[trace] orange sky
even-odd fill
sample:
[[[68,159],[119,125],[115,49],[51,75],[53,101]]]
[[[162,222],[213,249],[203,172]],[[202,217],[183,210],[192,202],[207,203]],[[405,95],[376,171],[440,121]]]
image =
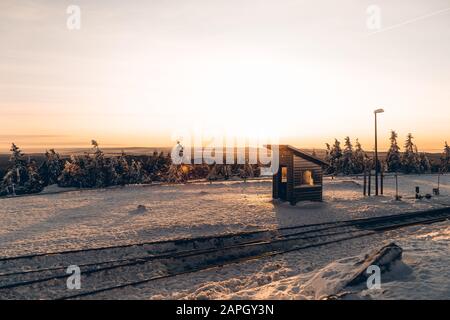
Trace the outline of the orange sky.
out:
[[[321,148],[336,137],[342,141],[346,135],[359,139],[367,151],[373,148],[373,110],[381,106],[387,111],[380,116],[379,129],[380,149],[387,148],[390,129],[398,130],[400,145],[411,131],[420,150],[441,151],[445,140],[450,141],[449,119],[450,87],[450,11],[420,19],[416,18],[450,7],[449,0],[413,1],[376,1],[382,11],[382,32],[371,35],[366,25],[368,1],[347,0],[343,2],[327,1],[321,3],[293,0],[282,2],[249,0],[242,2],[215,0],[128,2],[113,0],[107,2],[77,1],[82,13],[81,31],[69,31],[66,26],[68,1],[23,1],[3,0],[0,4],[0,151],[5,153],[13,140],[25,150],[56,147],[87,147],[93,137],[104,146],[171,146],[175,132],[181,130],[215,131],[236,136],[278,136],[281,142],[305,148]]]

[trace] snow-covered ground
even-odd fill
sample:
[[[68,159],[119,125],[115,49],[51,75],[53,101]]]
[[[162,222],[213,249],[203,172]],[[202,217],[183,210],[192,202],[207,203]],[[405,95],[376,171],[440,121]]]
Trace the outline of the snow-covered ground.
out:
[[[395,240],[395,244],[403,249],[403,258],[394,262],[389,271],[381,275],[381,289],[368,289],[365,281],[356,286],[344,286],[348,281],[356,262],[361,261],[370,250],[364,251],[358,256],[350,256],[333,261],[323,267],[270,282],[261,286],[257,286],[220,296],[222,299],[316,299],[330,295],[336,295],[344,299],[450,299],[450,225],[447,221],[431,226],[412,227],[402,231],[403,235],[398,234],[392,235]],[[221,286],[217,283],[210,283],[209,288]],[[357,247],[353,252],[358,253],[359,251]],[[376,244],[367,248],[376,248]],[[201,293],[196,291],[196,295]]]
[[[348,296],[351,298],[374,299],[450,299],[450,224],[447,222],[431,226],[410,228],[408,237],[403,236],[395,242],[404,250],[402,260],[396,263],[391,271],[382,276],[381,290],[367,290],[367,288],[359,287],[353,288],[355,295]]]
[[[271,199],[271,181],[225,182],[179,185],[135,186],[120,188],[75,191],[58,194],[47,194],[15,198],[0,199],[0,256],[7,256],[25,253],[100,246],[149,240],[149,241],[224,233],[339,220],[344,220],[418,210],[450,204],[450,175],[441,177],[441,196],[430,200],[414,200],[414,186],[419,185],[424,193],[431,193],[432,188],[436,185],[437,176],[400,176],[400,189],[404,199],[400,202],[393,200],[393,178],[386,179],[385,197],[362,197],[361,179],[342,178],[334,180],[326,180],[324,184],[324,203],[300,202],[295,207]]]
[[[44,252],[198,236],[340,220],[345,220],[427,209],[433,207],[450,206],[450,175],[441,176],[441,196],[420,200],[414,200],[414,187],[420,186],[422,194],[430,193],[437,184],[437,175],[400,176],[400,192],[403,196],[403,201],[395,201],[393,178],[386,178],[384,197],[362,198],[362,179],[342,178],[324,181],[324,203],[304,202],[294,207],[271,199],[271,181],[265,181],[200,183],[183,185],[135,186],[108,189],[76,191],[16,198],[0,199],[0,256],[12,256],[34,252]],[[155,283],[121,290],[119,297],[130,298],[281,298],[285,299],[314,298],[314,293],[304,291],[306,285],[320,269],[341,259],[360,255],[378,247],[387,240],[393,239],[405,250],[403,264],[389,275],[394,280],[383,283],[382,289],[378,292],[354,288],[357,292],[353,297],[395,298],[423,294],[430,290],[438,297],[450,297],[449,289],[450,281],[446,281],[448,260],[450,226],[444,223],[439,225],[405,229],[308,250],[260,260],[231,265],[165,280],[163,285]],[[412,290],[412,286],[422,284],[425,280],[426,284],[423,290]],[[436,278],[440,271],[442,278]]]

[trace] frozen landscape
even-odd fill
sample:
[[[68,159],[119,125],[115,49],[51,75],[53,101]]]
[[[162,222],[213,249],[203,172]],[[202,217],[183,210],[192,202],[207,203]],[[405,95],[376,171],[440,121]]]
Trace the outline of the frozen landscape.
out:
[[[248,315],[244,306],[277,307],[275,312],[261,312],[260,316],[286,317],[289,305],[300,311],[307,304],[297,300],[381,300],[450,299],[450,40],[450,0],[354,1],[256,1],[102,1],[0,0],[0,253],[0,300],[147,300],[145,307],[153,313],[160,304],[163,316],[191,317],[184,307],[203,310],[198,300],[212,300],[205,305],[228,305],[241,312],[226,312],[233,317],[257,316],[255,309]],[[361,316],[353,307],[342,309],[346,318],[352,313]],[[159,300],[174,300],[178,311]],[[277,305],[271,299],[297,301]],[[129,317],[131,311],[114,303]],[[414,308],[401,306],[403,315]],[[13,311],[29,310],[13,304]],[[314,311],[332,310],[313,306]]]
[[[362,178],[348,178],[324,179],[324,203],[306,202],[294,206],[271,199],[271,180],[216,182],[212,184],[202,182],[179,185],[132,186],[104,189],[61,192],[55,187],[46,190],[47,194],[0,199],[0,256],[7,257],[43,252],[51,252],[152,241],[197,237],[319,223],[357,219],[450,206],[450,175],[440,176],[441,195],[429,199],[415,200],[414,187],[419,186],[422,194],[431,193],[437,186],[437,175],[399,175],[399,185],[402,201],[394,201],[394,177],[386,177],[384,197],[362,197]],[[449,263],[450,224],[446,221],[436,224],[410,227],[296,252],[232,264],[100,294],[94,298],[151,299],[319,299],[335,296],[343,299],[450,298]],[[381,289],[369,290],[363,286],[347,286],[345,280],[354,263],[373,250],[393,241],[404,250],[402,259],[394,262],[391,270],[383,274]]]

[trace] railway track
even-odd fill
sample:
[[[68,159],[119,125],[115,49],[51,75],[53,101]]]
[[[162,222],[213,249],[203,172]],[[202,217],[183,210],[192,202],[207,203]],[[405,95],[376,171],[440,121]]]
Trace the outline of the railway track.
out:
[[[128,287],[229,264],[292,252],[372,235],[378,233],[413,225],[439,222],[450,218],[450,207],[427,211],[399,214],[381,217],[288,227],[268,230],[231,234],[215,237],[205,237],[167,241],[139,243],[127,245],[60,252],[45,253],[0,259],[0,299],[18,298],[33,299],[39,298],[50,299],[71,299],[94,297],[101,293]],[[82,278],[82,289],[73,291],[67,290],[66,281],[68,276],[65,272],[66,266],[77,264],[81,268]]]

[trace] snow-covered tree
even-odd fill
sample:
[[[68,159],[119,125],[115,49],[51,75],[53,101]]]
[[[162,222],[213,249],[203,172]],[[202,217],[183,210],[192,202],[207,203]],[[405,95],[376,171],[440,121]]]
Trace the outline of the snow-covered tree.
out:
[[[143,167],[142,163],[138,160],[132,159],[130,166],[130,182],[128,183],[135,184],[139,184],[144,183],[148,181],[148,177],[143,169]]]
[[[18,147],[13,143],[10,150],[12,154],[11,153],[10,160],[9,160],[12,166],[9,170],[9,171],[13,171],[15,178],[14,182],[18,184],[26,180],[27,174],[26,159],[25,161],[24,156],[19,147]]]
[[[109,158],[104,162],[103,169],[105,179],[104,184],[105,182],[105,186],[112,186],[117,185],[119,179],[118,175],[116,171],[117,163],[117,159],[115,158]]]
[[[223,165],[217,165],[217,173],[219,177],[224,179],[227,180],[232,176],[232,168],[231,166],[226,164],[221,164]]]
[[[356,139],[354,154],[353,161],[353,173],[358,174],[359,174],[364,172],[365,160],[367,156],[360,143],[358,139]]]
[[[187,181],[188,180],[188,176],[190,171],[189,166],[181,164],[171,164],[168,171],[167,176],[167,181],[171,183],[183,183]]]
[[[343,174],[348,175],[352,173],[354,168],[353,157],[353,146],[349,137],[348,136],[345,138],[344,149],[342,159],[342,170]]]
[[[58,185],[62,187],[81,187],[79,188],[88,187],[92,186],[87,184],[89,183],[86,178],[86,173],[81,166],[83,163],[80,158],[76,157],[77,156],[72,155],[70,160],[67,160],[64,165],[62,172],[58,179]]]
[[[130,175],[130,171],[128,162],[126,158],[126,154],[122,151],[121,155],[118,158],[116,162],[115,171],[117,175],[117,184],[123,186],[129,183]]]
[[[58,183],[58,178],[61,174],[64,167],[64,164],[59,155],[53,148],[45,152],[45,160],[42,164],[39,169],[39,173],[45,185],[50,185]]]
[[[23,154],[18,146],[17,147],[13,142],[10,150],[11,152],[10,160],[9,158],[10,165],[4,177],[2,182],[1,189],[11,194],[23,194],[28,192],[26,184],[29,178],[28,166]]]
[[[209,165],[209,171],[207,176],[206,179],[211,182],[217,180],[218,178],[217,168],[217,164],[215,162],[211,165]]]
[[[337,174],[342,172],[342,159],[343,155],[342,150],[340,146],[340,143],[336,138],[333,146],[330,151],[330,171],[329,173]]]
[[[397,134],[394,130],[391,131],[390,142],[391,142],[390,147],[387,153],[386,160],[387,170],[390,172],[398,172],[402,167],[402,160],[399,145],[398,147],[397,139],[398,135]]]
[[[103,151],[100,149],[98,144],[96,140],[91,141],[93,152],[93,156],[90,162],[90,168],[91,178],[93,179],[93,183],[95,187],[103,187],[107,186],[106,179],[105,160]]]
[[[145,171],[149,174],[149,178],[153,181],[162,181],[166,179],[171,164],[170,157],[164,155],[163,151],[159,153],[155,151],[151,157],[147,161],[144,165],[145,165]]]
[[[368,157],[364,159],[364,165],[365,171],[369,172],[374,169],[374,162],[376,162],[372,159]]]
[[[245,180],[249,178],[253,178],[255,175],[254,169],[252,165],[248,163],[250,162],[246,158],[245,163],[246,164],[241,165],[239,172],[239,177]]]
[[[85,153],[84,156],[71,156],[70,160],[65,162],[64,167],[58,180],[58,184],[63,187],[81,187],[83,188],[104,187],[116,185],[124,185],[130,183],[146,183],[150,181],[144,169],[141,161],[133,159],[129,165],[126,156],[123,152],[120,157],[106,157],[99,147],[96,141],[92,139],[92,153]]]
[[[208,165],[203,163],[204,164],[194,164],[192,167],[192,169],[191,174],[194,179],[203,179],[207,177],[209,171],[209,167]]]
[[[402,169],[404,173],[419,173],[420,171],[420,164],[419,157],[416,151],[418,151],[417,150],[413,142],[413,137],[411,133],[409,133],[405,142],[404,148],[405,150],[402,156]]]
[[[329,143],[324,144],[326,145],[326,150],[325,159],[326,161],[330,161],[331,147]]]
[[[28,193],[36,193],[42,191],[44,185],[38,172],[38,168],[36,163],[34,160],[30,160],[27,166],[28,179],[27,180],[24,184],[24,188],[27,194]]]
[[[444,150],[441,156],[440,171],[445,173],[450,171],[450,147],[446,141],[445,143]]]
[[[331,147],[329,143],[326,143],[325,159],[324,159],[326,163],[331,164]],[[325,168],[327,174],[333,173],[333,169],[330,164],[326,169]]]
[[[187,181],[189,176],[190,171],[190,167],[186,165],[182,164],[176,164],[172,162],[167,173],[167,181],[173,183],[183,183]],[[184,155],[184,148],[180,141],[177,141],[178,155],[180,159],[183,159]]]
[[[419,167],[420,173],[430,173],[431,171],[431,163],[427,156],[424,152],[421,152],[419,155]]]

